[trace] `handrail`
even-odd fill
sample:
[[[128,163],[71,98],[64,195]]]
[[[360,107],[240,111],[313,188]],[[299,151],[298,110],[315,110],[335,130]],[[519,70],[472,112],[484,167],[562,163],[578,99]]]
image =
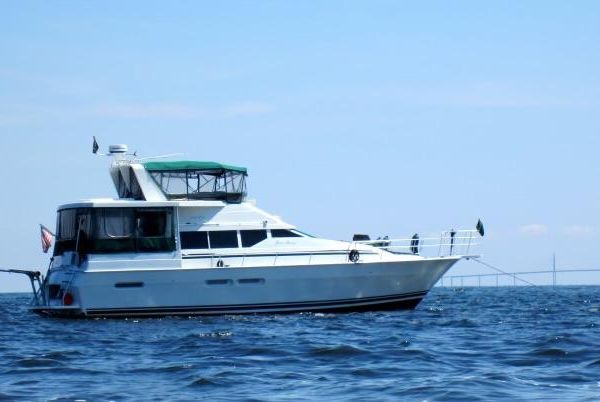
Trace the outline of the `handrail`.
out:
[[[241,263],[237,261],[236,266],[243,267],[248,263],[248,258],[261,256],[266,254],[274,258],[269,264],[276,266],[281,257],[289,253],[298,253],[308,258],[308,265],[323,263],[322,259],[316,258],[320,255],[340,254],[345,262],[349,260],[347,254],[356,248],[362,256],[372,254],[377,255],[379,260],[383,260],[387,253],[396,254],[407,254],[430,257],[469,256],[472,248],[481,245],[477,240],[481,237],[476,230],[443,231],[439,237],[430,236],[418,238],[415,244],[415,238],[382,239],[354,241],[348,242],[346,249],[325,249],[317,250],[304,247],[281,247],[277,249],[261,249],[232,251],[225,255],[221,251],[217,253],[205,253],[201,255],[210,259],[210,266],[217,267],[217,262],[234,258],[241,259]],[[438,247],[438,255],[429,251]],[[194,255],[188,252],[187,256]],[[368,246],[369,248],[361,247],[359,246]]]
[[[389,239],[385,238],[381,239],[353,241],[355,243],[369,245],[376,248],[392,252],[395,250],[408,250],[415,254],[421,255],[424,249],[438,248],[437,256],[469,255],[472,248],[480,245],[480,243],[475,241],[481,237],[477,230],[452,230],[441,232],[440,236],[434,236],[430,235],[425,237]]]

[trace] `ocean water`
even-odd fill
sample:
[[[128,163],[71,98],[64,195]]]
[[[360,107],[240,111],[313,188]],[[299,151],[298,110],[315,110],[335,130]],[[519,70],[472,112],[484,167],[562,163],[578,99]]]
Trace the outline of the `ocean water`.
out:
[[[71,320],[42,318],[27,312],[28,294],[0,294],[0,400],[88,400],[250,400],[257,401],[336,400],[600,400],[600,287],[508,287],[504,288],[435,288],[414,311],[333,314],[250,315],[189,318]]]

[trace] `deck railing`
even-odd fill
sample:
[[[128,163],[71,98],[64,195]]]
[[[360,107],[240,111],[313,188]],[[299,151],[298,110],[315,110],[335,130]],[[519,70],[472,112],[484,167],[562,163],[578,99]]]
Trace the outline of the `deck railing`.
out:
[[[419,255],[425,257],[474,256],[476,248],[480,245],[479,241],[481,237],[476,230],[452,230],[443,232],[439,235],[415,238],[382,239],[348,242],[347,249],[310,251],[303,247],[288,247],[266,252],[260,249],[251,252],[218,254],[210,255],[210,267],[223,267],[236,266],[240,267],[255,266],[257,258],[262,258],[262,264],[271,266],[284,265],[282,258],[289,262],[290,254],[294,255],[294,262],[308,265],[319,264],[337,264],[352,261],[364,261],[384,260],[387,253],[379,253],[374,250],[369,251],[361,250],[359,245],[369,245],[382,250],[397,254]],[[357,260],[352,260],[351,252],[358,250]]]
[[[360,241],[354,241],[354,243],[361,244],[367,244],[388,251],[395,253],[417,254],[427,257],[439,256],[438,257],[458,255],[471,256],[480,244],[479,240],[481,237],[477,230],[451,230],[442,232],[437,236],[417,237],[394,239],[389,239],[385,238],[381,239]]]

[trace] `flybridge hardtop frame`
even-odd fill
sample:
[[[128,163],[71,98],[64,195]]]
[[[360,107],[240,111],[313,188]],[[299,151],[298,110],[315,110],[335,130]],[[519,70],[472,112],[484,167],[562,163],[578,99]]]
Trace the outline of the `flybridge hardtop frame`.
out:
[[[230,171],[240,173],[247,175],[247,168],[214,162],[208,161],[197,161],[183,160],[181,161],[156,161],[143,163],[144,168],[148,171],[224,171]]]
[[[209,161],[192,161],[188,160],[170,161],[159,161],[145,162],[134,160],[118,159],[112,164],[111,173],[120,198],[153,201],[165,201],[169,200],[184,201],[198,200],[211,201],[223,201],[229,203],[241,203],[247,194],[246,187],[247,168]]]

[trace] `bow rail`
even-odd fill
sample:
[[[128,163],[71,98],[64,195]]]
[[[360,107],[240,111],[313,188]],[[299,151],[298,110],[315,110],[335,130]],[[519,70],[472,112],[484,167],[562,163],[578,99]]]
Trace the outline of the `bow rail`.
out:
[[[477,230],[449,230],[441,232],[438,236],[433,235],[425,237],[415,236],[408,238],[388,239],[386,237],[374,240],[358,240],[353,242],[357,244],[365,244],[394,253],[401,254],[413,254],[427,256],[436,256],[440,257],[458,255],[469,256],[482,243],[479,243],[481,236]]]

